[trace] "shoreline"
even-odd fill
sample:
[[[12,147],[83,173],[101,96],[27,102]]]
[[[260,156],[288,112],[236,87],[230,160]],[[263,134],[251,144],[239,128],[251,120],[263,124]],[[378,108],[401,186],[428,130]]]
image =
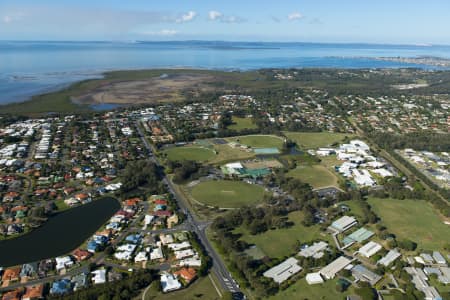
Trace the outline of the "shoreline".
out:
[[[127,102],[125,98],[123,102],[115,100],[105,102],[94,99],[81,100],[73,98],[80,97],[89,97],[91,92],[97,92],[103,88],[108,87],[113,87],[118,83],[128,83],[142,81],[146,80],[150,81],[156,79],[162,74],[169,71],[175,71],[182,73],[183,71],[190,72],[194,75],[210,75],[219,77],[223,75],[235,73],[238,78],[240,74],[263,71],[316,70],[324,70],[331,71],[341,70],[345,71],[354,70],[362,71],[375,70],[402,70],[447,71],[450,69],[424,64],[416,65],[412,60],[434,59],[441,60],[448,62],[450,68],[450,59],[431,57],[404,58],[380,57],[367,58],[359,57],[360,59],[383,60],[387,60],[408,59],[408,67],[387,66],[378,68],[362,67],[336,67],[332,66],[322,67],[300,67],[278,68],[274,67],[266,68],[246,69],[224,68],[186,67],[176,66],[161,68],[157,67],[153,68],[109,69],[96,73],[92,73],[92,78],[88,78],[71,82],[63,83],[50,87],[44,92],[33,95],[24,100],[4,104],[0,104],[0,115],[15,114],[30,115],[47,115],[55,113],[71,114],[72,113],[92,113],[97,111],[110,110],[120,107],[132,105],[140,105],[148,103],[139,102],[141,100]],[[122,90],[116,87],[114,91],[106,90],[109,94]],[[148,102],[149,104],[159,102],[159,99],[154,102]],[[150,82],[146,84],[151,86],[154,82]],[[178,89],[181,90],[187,86]]]
[[[30,102],[34,98],[52,93],[56,93],[68,88],[81,82],[107,78],[108,74],[119,72],[146,71],[147,70],[192,70],[209,71],[232,72],[248,72],[269,69],[341,69],[346,70],[357,69],[361,70],[368,69],[392,69],[415,68],[419,68],[427,70],[448,70],[450,67],[450,58],[428,55],[420,55],[408,57],[406,56],[347,56],[331,56],[316,57],[319,58],[327,59],[362,60],[370,60],[376,62],[383,62],[405,64],[405,66],[361,67],[353,66],[340,67],[332,66],[318,66],[314,67],[308,66],[261,67],[249,68],[239,68],[231,67],[223,68],[217,67],[185,66],[178,65],[174,66],[154,66],[130,68],[110,68],[94,70],[87,70],[69,71],[61,72],[62,76],[65,74],[69,77],[85,74],[85,78],[71,79],[64,82],[53,84],[46,84],[36,92],[31,91],[24,96],[20,96],[10,99],[5,103],[0,102],[0,108],[11,105]],[[54,72],[42,74],[45,76]]]

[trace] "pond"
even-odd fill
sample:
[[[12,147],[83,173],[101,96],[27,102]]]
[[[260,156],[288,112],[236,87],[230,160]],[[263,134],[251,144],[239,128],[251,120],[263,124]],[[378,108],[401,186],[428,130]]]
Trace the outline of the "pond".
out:
[[[93,104],[89,106],[92,110],[99,111],[104,111],[113,110],[117,108],[121,107],[123,106],[119,104],[109,103],[102,103],[98,104]]]
[[[37,261],[44,259],[63,255],[70,252],[79,246],[94,233],[116,212],[120,209],[120,205],[118,201],[113,198],[106,197],[87,204],[73,208],[58,214],[52,217],[42,226],[22,236],[12,239],[0,241],[0,266],[5,267],[12,266]]]

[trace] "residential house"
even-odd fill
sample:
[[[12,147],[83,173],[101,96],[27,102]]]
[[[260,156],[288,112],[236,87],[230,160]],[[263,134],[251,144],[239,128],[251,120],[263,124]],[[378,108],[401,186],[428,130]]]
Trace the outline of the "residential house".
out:
[[[190,268],[183,268],[178,271],[174,272],[174,275],[178,277],[179,275],[186,283],[186,285],[190,284],[197,276],[197,273],[195,269],[188,267]]]

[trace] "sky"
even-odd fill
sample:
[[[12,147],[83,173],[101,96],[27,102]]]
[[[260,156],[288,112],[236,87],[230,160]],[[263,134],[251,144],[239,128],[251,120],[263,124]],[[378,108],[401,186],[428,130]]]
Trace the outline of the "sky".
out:
[[[273,41],[278,42],[315,42],[421,44],[450,44],[450,0],[311,0],[307,1],[287,0],[0,0],[0,40],[71,40],[78,41],[183,40]]]

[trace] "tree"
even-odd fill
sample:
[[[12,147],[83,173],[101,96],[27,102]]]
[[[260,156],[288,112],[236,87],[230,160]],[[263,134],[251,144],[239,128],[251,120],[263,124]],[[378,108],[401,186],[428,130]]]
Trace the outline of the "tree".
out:
[[[410,240],[406,239],[398,242],[398,246],[403,249],[406,250],[410,251],[414,251],[417,247],[417,243],[414,242]]]
[[[363,287],[358,288],[354,291],[364,300],[376,300],[379,298],[375,289],[369,286],[365,286]]]

